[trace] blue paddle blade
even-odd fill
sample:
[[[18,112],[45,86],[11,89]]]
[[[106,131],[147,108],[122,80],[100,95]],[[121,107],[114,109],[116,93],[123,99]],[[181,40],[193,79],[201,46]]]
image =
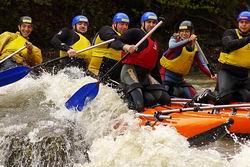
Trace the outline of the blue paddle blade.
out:
[[[0,87],[13,83],[21,79],[27,75],[30,72],[31,68],[29,67],[23,66],[19,66],[14,68],[13,68],[0,72]]]
[[[82,110],[85,105],[96,97],[99,91],[99,83],[97,82],[93,83],[91,83],[87,84],[82,87],[71,97],[70,98],[65,104],[66,108],[69,109],[76,109],[78,111],[82,111]]]

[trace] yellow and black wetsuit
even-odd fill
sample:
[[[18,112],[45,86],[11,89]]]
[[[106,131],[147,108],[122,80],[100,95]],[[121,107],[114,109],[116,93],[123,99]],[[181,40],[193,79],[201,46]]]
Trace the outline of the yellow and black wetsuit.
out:
[[[218,90],[219,96],[217,104],[225,104],[229,103],[233,101],[237,101],[250,102],[250,80],[248,76],[250,65],[249,57],[250,53],[250,38],[249,33],[243,34],[237,29],[227,29],[224,33],[222,40],[223,46],[224,46],[223,50],[220,55],[219,59],[220,65],[220,69],[218,75]]]
[[[92,52],[92,56],[91,61],[88,68],[89,70],[90,71],[96,75],[102,76],[104,74],[116,63],[121,59],[121,52],[120,50],[116,50],[110,47],[110,44],[106,44],[93,49]],[[111,27],[109,26],[105,26],[100,29],[100,30],[96,35],[93,41],[93,45],[95,45],[104,41],[119,37],[121,35]],[[118,67],[110,77],[112,79],[119,82],[121,67]],[[122,46],[125,44],[121,44]]]
[[[68,28],[63,28],[63,29],[53,36],[51,42],[54,47],[60,50],[60,57],[66,56],[66,52],[71,48],[77,51],[88,47],[91,45],[89,40],[80,33]],[[86,69],[89,63],[91,58],[92,52],[93,51],[89,50],[79,54],[75,57],[72,59],[73,58],[69,58],[65,59],[64,64],[66,66],[73,66],[75,65],[83,68]]]

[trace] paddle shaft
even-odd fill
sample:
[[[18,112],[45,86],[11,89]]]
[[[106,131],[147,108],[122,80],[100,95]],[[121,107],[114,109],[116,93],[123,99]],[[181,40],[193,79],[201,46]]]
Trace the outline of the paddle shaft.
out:
[[[191,102],[192,100],[193,99],[183,98],[171,98],[171,102]]]
[[[152,118],[155,118],[155,115],[151,114],[150,114],[136,113],[135,116],[138,117]],[[159,118],[162,119],[171,119],[171,116],[165,115],[159,115]]]
[[[191,103],[192,105],[197,106],[215,106],[213,104],[199,103]],[[171,101],[171,104],[177,104],[184,105],[188,103],[186,102],[179,102]]]
[[[104,79],[115,69],[119,66],[120,63],[130,55],[130,53],[126,53],[117,63],[116,61],[116,64],[111,68],[100,78],[98,82],[100,83]],[[164,21],[160,21],[157,25],[146,34],[135,46],[135,48],[138,48],[140,44],[141,44],[155,31],[163,22]]]
[[[246,104],[235,104],[223,105],[207,106],[203,106],[198,108],[196,107],[184,108],[178,109],[162,110],[161,113],[163,114],[167,114],[171,113],[178,112],[193,111],[198,109],[201,110],[215,109],[230,108],[248,107],[250,107],[250,103]]]
[[[111,39],[109,40],[108,40],[98,44],[85,48],[76,52],[78,54],[86,51],[97,47],[105,44],[113,42],[115,39]],[[32,69],[37,68],[41,66],[46,65],[48,64],[56,61],[61,60],[68,57],[69,56],[65,56],[63,57],[59,57],[43,63],[32,67]]]
[[[0,64],[6,60],[10,58],[16,54],[20,52],[26,48],[26,46],[24,46],[20,48],[11,54],[6,57],[0,61]]]
[[[201,53],[202,56],[210,71],[212,76],[216,76],[215,75],[212,69],[211,68],[209,63],[205,55],[198,42],[199,41],[195,41],[195,43],[197,47]]]

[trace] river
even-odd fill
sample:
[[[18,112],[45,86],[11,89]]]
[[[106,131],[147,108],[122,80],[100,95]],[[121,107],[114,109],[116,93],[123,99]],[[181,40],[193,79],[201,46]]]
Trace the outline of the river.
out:
[[[250,166],[250,141],[239,142],[236,136],[231,139],[221,139],[218,141],[202,147],[189,147],[189,144],[185,138],[177,133],[175,128],[159,126],[153,131],[147,128],[139,128],[138,121],[133,115],[133,111],[129,110],[116,91],[109,87],[100,84],[100,90],[97,97],[90,103],[86,106],[82,112],[70,111],[65,108],[64,104],[71,96],[76,91],[85,84],[96,81],[92,78],[87,76],[77,68],[67,68],[54,75],[45,72],[39,78],[35,79],[29,76],[13,84],[6,86],[0,88],[0,166],[26,166],[39,167],[48,166],[59,167],[63,166],[86,167],[182,167],[192,167],[196,166],[209,167],[245,167]],[[213,87],[214,82],[201,77],[189,77],[189,81],[195,84],[195,87],[201,91],[206,87]]]

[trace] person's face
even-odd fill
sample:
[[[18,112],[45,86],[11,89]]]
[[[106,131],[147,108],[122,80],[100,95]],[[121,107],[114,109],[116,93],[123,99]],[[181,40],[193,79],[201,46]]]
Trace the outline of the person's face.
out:
[[[190,30],[186,29],[184,30],[179,30],[179,34],[182,40],[183,39],[188,39],[191,35],[191,34]]]
[[[147,32],[148,32],[152,29],[157,25],[157,21],[155,20],[148,20],[143,23],[142,24],[142,28]]]
[[[88,29],[88,23],[86,22],[81,21],[79,22],[75,25],[75,27],[76,31],[82,33],[86,33]]]
[[[24,38],[27,38],[31,33],[33,29],[33,28],[32,24],[24,23],[20,24],[22,25],[18,25],[18,28],[21,34]]]
[[[117,31],[121,34],[122,34],[128,29],[129,23],[125,22],[117,22],[119,23],[114,23],[113,25],[114,29],[115,27]]]
[[[239,30],[243,33],[249,33],[250,31],[250,21],[246,20],[241,20],[238,22]]]

